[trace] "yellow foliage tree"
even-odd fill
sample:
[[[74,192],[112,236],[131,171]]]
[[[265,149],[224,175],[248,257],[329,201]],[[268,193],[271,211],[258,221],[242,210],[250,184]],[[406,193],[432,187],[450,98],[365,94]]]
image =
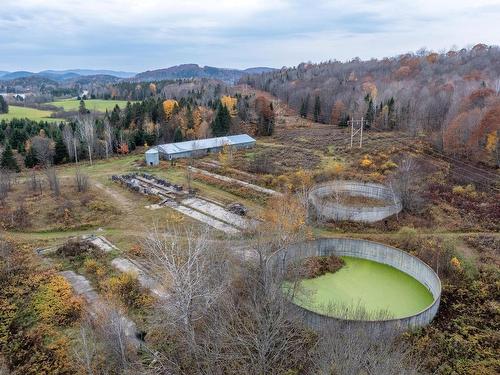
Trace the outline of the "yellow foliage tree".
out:
[[[224,144],[220,153],[218,154],[218,158],[219,162],[223,169],[226,169],[230,167],[233,159],[233,148],[232,146],[228,144]]]
[[[221,97],[221,103],[228,109],[231,116],[231,117],[235,117],[237,114],[237,107],[236,109],[237,102],[237,98],[232,98],[234,97],[224,95],[224,96]]]
[[[486,145],[485,147],[488,152],[490,153],[494,152],[497,148],[498,138],[497,131],[495,130],[488,134],[487,133]]]
[[[150,91],[153,96],[157,94],[157,88],[155,84],[154,83],[150,83],[149,88]]]
[[[306,209],[298,197],[291,194],[286,194],[281,196],[272,198],[268,201],[268,205],[264,212],[263,217],[264,221],[263,228],[266,234],[270,235],[276,249],[282,248],[288,244],[304,239],[306,235]]]
[[[163,102],[163,110],[165,115],[165,119],[169,122],[172,117],[173,113],[175,109],[178,105],[178,101],[172,99],[168,99]]]

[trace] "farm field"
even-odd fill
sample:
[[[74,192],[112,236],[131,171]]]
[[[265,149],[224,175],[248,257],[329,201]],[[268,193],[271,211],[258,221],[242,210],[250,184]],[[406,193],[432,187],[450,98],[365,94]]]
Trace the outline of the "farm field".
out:
[[[105,100],[93,99],[91,100],[84,100],[87,109],[91,111],[105,112],[106,110],[111,111],[117,105],[121,108],[125,107],[128,101],[122,100]],[[72,99],[70,100],[63,100],[50,102],[46,104],[62,107],[66,111],[75,111],[79,109],[80,101],[76,99]]]
[[[35,109],[33,108],[16,106],[10,105],[9,108],[9,112],[6,114],[0,114],[0,120],[11,120],[15,118],[21,119],[22,118],[27,118],[31,120],[38,121],[51,121],[53,122],[64,121],[63,119],[53,118],[50,117],[52,113],[51,111]]]

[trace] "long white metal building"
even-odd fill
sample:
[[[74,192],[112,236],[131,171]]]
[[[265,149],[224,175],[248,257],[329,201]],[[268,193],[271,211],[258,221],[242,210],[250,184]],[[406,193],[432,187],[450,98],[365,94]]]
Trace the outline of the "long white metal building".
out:
[[[218,137],[205,139],[171,143],[158,145],[146,151],[145,156],[147,165],[158,165],[160,158],[166,160],[172,160],[182,158],[202,156],[209,153],[220,152],[225,145],[231,146],[237,149],[250,148],[254,146],[256,142],[255,139],[246,134],[239,134],[230,136]]]

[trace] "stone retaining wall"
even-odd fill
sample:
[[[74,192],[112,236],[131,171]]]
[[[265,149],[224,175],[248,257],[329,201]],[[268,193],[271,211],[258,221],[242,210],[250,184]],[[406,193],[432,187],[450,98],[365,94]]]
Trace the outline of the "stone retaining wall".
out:
[[[340,256],[349,256],[367,259],[392,266],[412,276],[426,287],[431,293],[434,299],[432,304],[422,311],[405,318],[367,321],[334,318],[311,311],[292,303],[294,309],[301,314],[306,324],[315,329],[320,330],[340,323],[349,325],[369,328],[383,332],[397,332],[429,324],[435,316],[439,307],[441,292],[441,283],[439,278],[429,266],[417,258],[401,250],[379,243],[363,240],[343,238],[324,238],[318,240],[295,244],[275,255],[273,259],[281,272],[285,271],[292,262],[309,257],[333,255]]]

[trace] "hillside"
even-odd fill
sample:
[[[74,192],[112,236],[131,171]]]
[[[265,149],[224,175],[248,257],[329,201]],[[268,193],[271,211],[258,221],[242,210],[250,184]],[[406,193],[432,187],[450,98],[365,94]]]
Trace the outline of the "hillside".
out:
[[[229,83],[233,83],[237,81],[247,74],[259,74],[265,72],[273,71],[275,69],[262,67],[250,68],[244,70],[221,68],[206,66],[202,67],[196,64],[181,64],[183,65],[173,66],[168,68],[149,71],[137,74],[133,79],[137,81],[153,81],[179,79],[203,78],[207,78],[219,80]]]
[[[485,151],[488,137],[493,138],[499,122],[500,88],[500,47],[479,44],[468,50],[464,49],[440,54],[426,51],[377,60],[363,61],[356,59],[347,62],[331,61],[315,64],[302,63],[298,66],[244,78],[242,82],[275,95],[284,101],[304,117],[309,117],[324,123],[345,124],[350,117],[368,120],[368,125],[379,129],[402,130],[415,134],[421,132],[427,134],[438,148],[452,154],[460,154],[467,157],[474,157],[495,165],[499,165],[499,149],[492,146]]]

